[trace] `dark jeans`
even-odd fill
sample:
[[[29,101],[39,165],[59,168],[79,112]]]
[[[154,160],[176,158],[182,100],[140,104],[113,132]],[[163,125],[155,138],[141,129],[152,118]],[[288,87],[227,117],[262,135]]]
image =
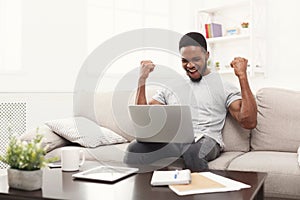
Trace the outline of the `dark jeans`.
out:
[[[217,158],[220,154],[221,149],[218,143],[210,137],[204,136],[198,142],[190,144],[168,143],[146,143],[134,141],[129,144],[126,154],[124,158],[124,162],[128,164],[142,165],[146,165],[160,160],[161,159],[174,157],[177,158],[182,157],[185,163],[185,167],[193,171],[200,171],[208,168],[208,162]]]

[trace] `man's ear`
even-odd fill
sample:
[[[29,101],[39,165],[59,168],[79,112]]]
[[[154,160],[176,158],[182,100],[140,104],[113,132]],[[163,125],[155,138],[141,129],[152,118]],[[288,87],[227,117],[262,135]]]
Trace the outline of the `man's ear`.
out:
[[[208,61],[210,54],[207,50],[206,55],[206,61]]]

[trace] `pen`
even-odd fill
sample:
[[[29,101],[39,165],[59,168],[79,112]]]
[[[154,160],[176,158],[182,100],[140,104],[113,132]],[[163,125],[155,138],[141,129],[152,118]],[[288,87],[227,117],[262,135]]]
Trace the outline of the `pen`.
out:
[[[174,179],[177,179],[178,173],[179,173],[177,169],[175,172]]]

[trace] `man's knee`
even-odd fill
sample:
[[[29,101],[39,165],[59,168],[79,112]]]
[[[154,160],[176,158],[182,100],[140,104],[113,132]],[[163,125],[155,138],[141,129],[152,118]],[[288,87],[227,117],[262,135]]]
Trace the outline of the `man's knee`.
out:
[[[210,161],[218,157],[220,153],[220,148],[219,146],[213,139],[209,138],[204,138],[197,143],[192,144],[183,155],[183,157],[186,167],[191,169],[193,171],[198,171],[203,170],[208,168],[208,161]]]
[[[219,156],[220,152],[220,147],[218,143],[214,140],[210,138],[206,137],[208,138],[205,138],[201,146],[200,147],[198,157],[205,160],[209,161],[213,160]]]
[[[196,172],[207,169],[208,167],[207,161],[205,159],[199,158],[194,154],[190,153],[188,153],[183,155],[183,159],[185,164],[185,167],[189,169],[193,172]]]
[[[157,156],[158,158],[157,154],[154,153],[156,149],[158,149],[160,148],[159,144],[155,145],[156,144],[145,143],[134,141],[132,141],[128,146],[126,151],[125,154],[123,161],[128,164],[148,164],[154,161]]]
[[[136,141],[132,141],[128,146],[126,151],[129,152],[139,152],[140,150],[140,146]]]

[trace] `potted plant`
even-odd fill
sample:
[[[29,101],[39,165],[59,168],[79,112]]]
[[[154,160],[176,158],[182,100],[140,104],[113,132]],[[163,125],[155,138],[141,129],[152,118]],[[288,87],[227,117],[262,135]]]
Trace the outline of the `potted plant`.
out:
[[[241,30],[241,34],[248,34],[249,32],[249,22],[242,22],[241,25],[242,29]]]
[[[215,66],[216,70],[220,70],[220,62],[216,61],[218,62],[215,62]]]
[[[28,142],[21,140],[15,137],[11,137],[7,149],[6,154],[2,156],[0,154],[0,161],[4,162],[10,166],[7,171],[8,181],[9,187],[19,189],[31,191],[40,189],[42,186],[42,168],[49,162],[53,162],[57,160],[57,158],[46,159],[45,156],[47,147],[43,147],[42,142],[43,135],[37,134],[34,139]]]
[[[248,28],[249,26],[249,22],[242,22],[241,25],[242,28]]]

